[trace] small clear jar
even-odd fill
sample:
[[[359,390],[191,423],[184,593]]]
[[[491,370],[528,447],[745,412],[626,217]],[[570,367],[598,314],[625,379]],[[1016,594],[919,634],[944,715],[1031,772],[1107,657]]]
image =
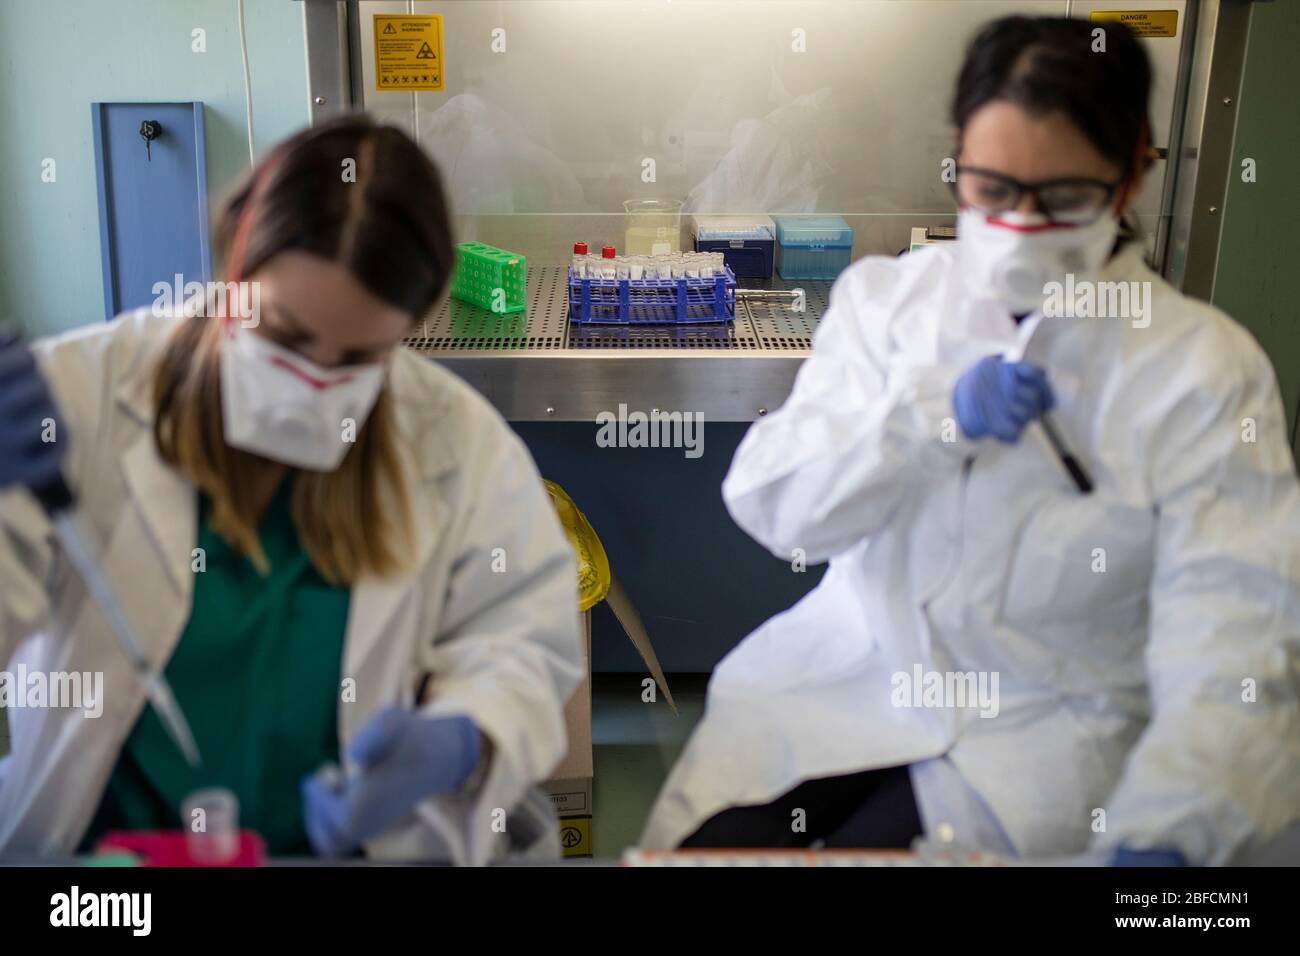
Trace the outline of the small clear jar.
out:
[[[187,849],[190,857],[196,863],[214,865],[227,863],[239,854],[239,804],[237,796],[230,790],[213,786],[193,792],[184,800],[182,808],[182,824],[185,829]]]

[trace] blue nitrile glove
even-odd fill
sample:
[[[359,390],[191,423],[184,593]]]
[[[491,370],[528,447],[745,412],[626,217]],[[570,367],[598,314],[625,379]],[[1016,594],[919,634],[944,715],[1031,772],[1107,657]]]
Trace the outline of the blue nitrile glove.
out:
[[[27,344],[13,337],[0,338],[0,489],[18,485],[34,489],[42,488],[59,476],[66,443],[66,436],[48,387]],[[54,441],[43,441],[46,419],[55,421]]]
[[[958,379],[953,392],[953,406],[958,421],[967,438],[978,439],[991,435],[1001,441],[1011,443],[1017,441],[1026,426],[1054,406],[1055,399],[1045,373],[1041,368],[1025,362],[1008,362],[997,356],[989,356],[976,363]]]
[[[1153,849],[1137,850],[1122,846],[1116,850],[1111,862],[1113,867],[1182,867],[1187,865],[1186,861],[1182,854],[1176,850],[1162,849]]]
[[[349,743],[346,751],[358,770],[344,778],[336,768],[325,768],[302,781],[304,823],[312,846],[321,855],[339,855],[350,851],[409,815],[417,803],[430,796],[458,789],[473,772],[479,757],[478,731],[469,716],[431,717],[392,705],[376,714]]]

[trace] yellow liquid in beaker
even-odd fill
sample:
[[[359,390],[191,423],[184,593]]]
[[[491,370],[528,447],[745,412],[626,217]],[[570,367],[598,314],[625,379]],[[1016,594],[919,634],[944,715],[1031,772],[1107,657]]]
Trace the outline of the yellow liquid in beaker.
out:
[[[649,255],[680,252],[680,230],[669,227],[637,224],[627,228],[625,232],[625,244],[624,255]]]

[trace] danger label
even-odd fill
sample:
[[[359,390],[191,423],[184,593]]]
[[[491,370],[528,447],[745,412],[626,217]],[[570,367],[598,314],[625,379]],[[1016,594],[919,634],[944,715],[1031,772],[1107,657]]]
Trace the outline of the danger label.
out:
[[[1089,18],[1093,22],[1121,22],[1131,29],[1136,36],[1151,38],[1171,38],[1177,36],[1178,10],[1150,10],[1148,11],[1092,11]]]
[[[402,15],[374,15],[376,86],[380,91],[403,90],[443,90],[442,16]]]

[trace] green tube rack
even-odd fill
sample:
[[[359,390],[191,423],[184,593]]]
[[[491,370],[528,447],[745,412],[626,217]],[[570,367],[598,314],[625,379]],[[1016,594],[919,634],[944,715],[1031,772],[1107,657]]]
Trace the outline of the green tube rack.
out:
[[[518,312],[526,309],[526,257],[518,254],[482,243],[471,241],[456,244],[456,262],[451,284],[451,297],[499,314]]]

